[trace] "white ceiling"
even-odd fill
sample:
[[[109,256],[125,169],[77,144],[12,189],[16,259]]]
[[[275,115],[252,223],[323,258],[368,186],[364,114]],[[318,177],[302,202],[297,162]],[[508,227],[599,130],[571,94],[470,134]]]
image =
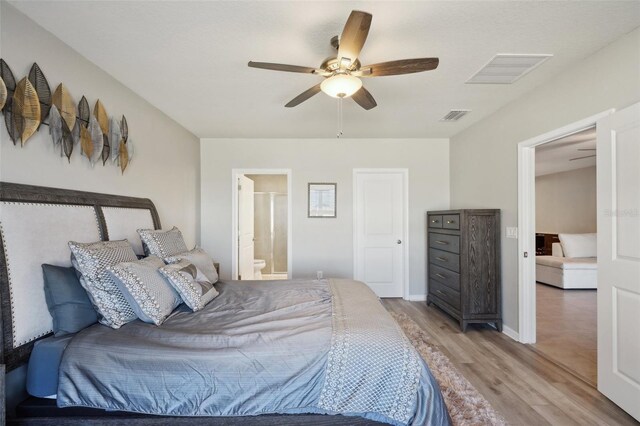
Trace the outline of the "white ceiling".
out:
[[[275,138],[280,137],[334,137],[337,127],[337,101],[321,93],[294,109],[283,108],[286,102],[318,82],[321,77],[252,69],[246,65],[249,60],[317,66],[332,53],[329,41],[333,35],[339,34],[351,9],[366,10],[374,15],[371,31],[361,57],[363,64],[416,57],[440,57],[440,67],[432,72],[365,80],[365,84],[375,97],[379,107],[366,112],[349,100],[344,103],[344,137],[449,137],[507,104],[582,58],[588,56],[640,25],[640,2],[596,1],[589,2],[559,1],[548,2],[528,1],[321,2],[247,1],[10,1],[13,5],[199,137]],[[551,53],[554,57],[512,85],[471,85],[463,83],[497,53]],[[471,113],[455,124],[438,121],[451,109],[472,109]]]
[[[579,133],[568,136],[540,146],[536,148],[536,176],[537,176],[596,166],[596,157],[571,160],[573,158],[583,157],[596,154],[595,147],[596,149],[596,132],[595,128],[591,128]]]

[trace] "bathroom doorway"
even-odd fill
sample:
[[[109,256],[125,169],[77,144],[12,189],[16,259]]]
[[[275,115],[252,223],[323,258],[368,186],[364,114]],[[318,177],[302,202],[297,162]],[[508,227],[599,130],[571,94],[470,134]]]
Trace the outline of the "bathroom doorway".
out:
[[[233,231],[233,252],[232,273],[233,279],[246,280],[279,280],[291,278],[291,183],[289,170],[257,169],[233,170]]]

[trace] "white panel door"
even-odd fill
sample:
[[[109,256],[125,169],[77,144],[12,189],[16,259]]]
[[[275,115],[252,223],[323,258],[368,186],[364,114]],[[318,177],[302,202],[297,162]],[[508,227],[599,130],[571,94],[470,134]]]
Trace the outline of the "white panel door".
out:
[[[382,172],[356,171],[354,188],[355,264],[354,279],[365,282],[380,297],[402,297],[404,278],[404,245],[405,191],[405,174],[401,172]]]
[[[239,279],[244,280],[254,280],[254,182],[242,174],[238,179],[238,271]]]
[[[598,121],[597,126],[598,269],[598,390],[638,420],[640,420],[640,104],[636,104]]]

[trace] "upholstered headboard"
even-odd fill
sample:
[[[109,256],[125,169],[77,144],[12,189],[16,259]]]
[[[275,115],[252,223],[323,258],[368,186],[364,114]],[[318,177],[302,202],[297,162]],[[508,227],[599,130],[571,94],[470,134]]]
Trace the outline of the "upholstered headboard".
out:
[[[0,318],[2,325],[0,360],[6,365],[7,371],[14,369],[27,361],[35,341],[52,333],[52,320],[45,301],[41,265],[45,263],[70,266],[70,251],[67,244],[70,240],[85,242],[103,240],[128,239],[137,254],[142,254],[142,246],[136,230],[140,228],[160,228],[160,221],[154,204],[148,199],[77,191],[0,182]]]

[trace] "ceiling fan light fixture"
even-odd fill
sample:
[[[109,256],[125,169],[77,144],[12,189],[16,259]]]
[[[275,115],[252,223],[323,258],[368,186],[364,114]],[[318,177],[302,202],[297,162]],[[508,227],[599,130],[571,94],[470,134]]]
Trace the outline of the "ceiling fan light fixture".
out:
[[[349,74],[336,74],[324,80],[321,84],[321,90],[328,95],[335,98],[346,98],[350,97],[362,87],[362,81],[358,78]]]

